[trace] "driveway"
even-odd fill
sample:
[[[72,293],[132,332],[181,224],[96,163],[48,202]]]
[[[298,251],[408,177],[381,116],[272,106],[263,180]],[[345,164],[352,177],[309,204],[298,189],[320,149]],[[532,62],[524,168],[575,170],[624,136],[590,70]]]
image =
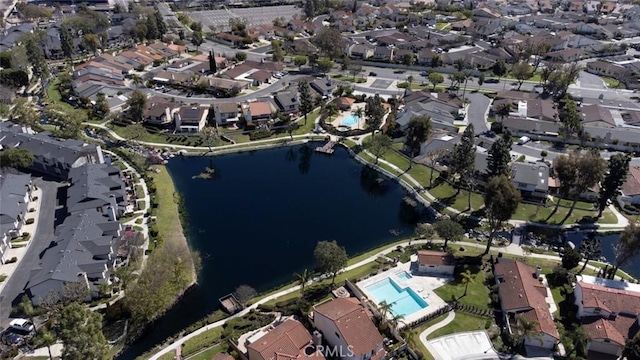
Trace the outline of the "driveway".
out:
[[[585,71],[581,71],[579,75],[578,83],[580,87],[584,88],[599,89],[605,89],[606,87],[604,82],[599,76],[589,73]]]
[[[442,360],[456,360],[479,359],[485,360],[500,359],[499,355],[494,349],[488,335],[485,331],[475,331],[473,332],[466,332],[447,335],[428,341],[428,347],[435,359]]]
[[[467,116],[469,124],[473,124],[475,133],[477,135],[484,132],[488,130],[485,117],[488,111],[489,107],[491,103],[491,99],[484,95],[479,93],[468,93],[467,96],[470,102],[467,113]]]
[[[0,325],[7,328],[12,307],[19,302],[25,286],[29,279],[31,270],[38,267],[40,260],[40,255],[50,244],[54,237],[54,229],[57,211],[53,211],[57,208],[57,202],[59,186],[58,182],[45,181],[40,178],[35,178],[33,182],[42,190],[41,208],[39,212],[38,227],[24,256],[20,261],[12,276],[7,279],[7,283],[0,295]]]

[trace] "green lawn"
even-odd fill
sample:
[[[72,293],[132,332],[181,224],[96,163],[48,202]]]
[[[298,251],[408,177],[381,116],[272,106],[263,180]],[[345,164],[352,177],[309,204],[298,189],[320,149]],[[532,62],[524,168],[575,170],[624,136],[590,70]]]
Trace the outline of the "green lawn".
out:
[[[467,296],[461,297],[464,293],[465,287],[461,282],[460,274],[456,274],[456,280],[434,290],[435,293],[441,298],[446,301],[457,299],[459,303],[466,305],[475,306],[479,308],[488,308],[490,302],[489,291],[486,285],[484,284],[485,276],[483,271],[477,268],[473,269],[470,269],[474,277],[474,281],[468,285]]]
[[[422,332],[431,326],[436,324],[440,322],[446,318],[447,314],[444,314],[424,323],[410,331],[413,333],[414,342],[416,346],[415,347],[422,352],[426,360],[434,360],[433,355],[429,352],[424,344],[420,341],[419,336]]]
[[[333,78],[343,81],[345,81],[355,83],[362,83],[366,82],[366,79],[362,77],[358,76],[354,77],[353,75],[333,74],[331,74],[330,77]]]
[[[312,112],[307,115],[307,121],[305,126],[305,121],[303,120],[298,121],[299,127],[295,130],[293,131],[293,135],[302,135],[307,134],[314,130],[315,126],[315,121],[318,115],[320,110],[319,109],[313,112]]]
[[[468,207],[468,191],[461,190],[456,197],[457,189],[445,182],[443,182],[429,191],[432,195],[452,207],[460,211],[466,211]],[[477,210],[484,206],[484,199],[482,195],[478,193],[471,193],[471,202],[472,210]]]
[[[438,30],[445,30],[451,26],[451,24],[447,22],[439,22],[441,23],[436,23],[435,28]]]
[[[185,341],[182,346],[182,356],[185,357],[213,344],[214,343],[220,341],[223,329],[222,327],[216,327],[200,334]]]
[[[517,220],[525,220],[537,222],[544,222],[553,211],[554,205],[546,206],[521,203],[518,208],[512,219]],[[568,224],[577,223],[584,217],[588,217],[597,215],[597,212],[584,210],[576,208],[568,219],[563,223]],[[552,224],[559,224],[560,222],[568,212],[570,208],[564,207],[559,207],[557,212],[554,215],[547,223]],[[616,221],[615,215],[606,209],[598,223],[605,224],[615,223]]]
[[[60,82],[57,78],[55,81],[51,82],[47,88],[47,94],[48,98],[51,103],[59,105],[63,110],[70,111],[74,109],[74,107],[62,100],[62,96],[58,89],[58,87]]]
[[[159,166],[155,168],[161,169],[159,173],[150,172],[156,186],[156,196],[158,200],[158,206],[155,210],[154,214],[157,219],[155,224],[158,228],[159,234],[163,237],[164,241],[185,241],[182,226],[180,222],[178,206],[175,196],[176,194],[173,182],[165,166]]]
[[[213,347],[202,352],[196,354],[190,357],[185,358],[185,360],[210,360],[214,357],[213,356],[223,351],[225,346],[219,345]]]
[[[171,351],[171,352],[165,354],[159,357],[159,360],[175,360],[175,351]]]
[[[626,89],[626,85],[622,82],[620,82],[616,79],[610,77],[602,76],[601,77],[601,78],[609,88],[616,89]]]
[[[180,135],[170,136],[163,134],[153,133],[146,131],[140,135],[136,131],[133,125],[125,125],[109,124],[110,128],[116,133],[123,138],[147,142],[162,143],[177,145],[206,147],[207,145],[203,137],[195,135]],[[214,139],[212,142],[212,146],[216,146],[229,144],[219,139]]]
[[[434,339],[446,335],[461,332],[480,330],[484,330],[486,328],[486,324],[491,321],[490,319],[469,314],[461,312],[455,312],[455,319],[450,323],[444,327],[435,331],[426,338],[430,339]]]

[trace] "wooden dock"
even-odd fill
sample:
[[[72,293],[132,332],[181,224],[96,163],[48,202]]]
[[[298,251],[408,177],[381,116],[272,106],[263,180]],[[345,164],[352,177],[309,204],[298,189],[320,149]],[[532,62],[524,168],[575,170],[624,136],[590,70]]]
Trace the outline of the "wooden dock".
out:
[[[334,153],[335,150],[334,147],[336,144],[336,142],[332,141],[330,141],[321,147],[317,147],[314,151],[318,152],[330,155]]]

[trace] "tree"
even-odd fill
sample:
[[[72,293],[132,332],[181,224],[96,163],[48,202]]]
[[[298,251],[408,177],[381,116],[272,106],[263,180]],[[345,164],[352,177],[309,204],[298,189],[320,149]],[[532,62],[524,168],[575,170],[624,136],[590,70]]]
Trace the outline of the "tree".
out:
[[[350,59],[348,55],[347,54],[343,54],[341,60],[341,69],[342,71],[346,71],[349,69],[350,63]]]
[[[233,294],[240,304],[244,307],[257,293],[255,289],[248,285],[243,284],[237,287]]]
[[[213,51],[210,51],[209,54],[208,58],[209,62],[210,73],[215,74],[217,73],[217,65]]]
[[[418,223],[415,228],[415,234],[420,238],[424,238],[431,239],[434,235],[435,231],[433,225],[429,223]]]
[[[139,122],[143,120],[143,113],[145,109],[146,105],[147,98],[145,94],[138,90],[136,90],[131,93],[130,98],[126,101],[129,109],[129,113],[131,117],[135,122]]]
[[[65,57],[71,60],[73,56],[74,48],[73,38],[69,29],[65,24],[60,27],[60,38],[61,48],[63,53]]]
[[[299,109],[304,116],[304,124],[307,125],[307,117],[310,112],[313,111],[313,101],[309,85],[307,81],[301,81],[298,86],[298,91],[300,96],[300,100]]]
[[[211,151],[212,153],[212,145],[217,137],[218,136],[217,129],[211,126],[205,126],[202,130],[202,135],[204,140],[208,147],[210,153]]]
[[[548,151],[544,150],[542,150],[540,154],[541,159],[543,162],[548,155]]]
[[[595,259],[599,258],[601,255],[601,244],[600,240],[595,232],[590,232],[584,237],[580,246],[580,252],[584,262],[582,268],[578,272],[579,275],[584,271],[589,261]]]
[[[575,249],[573,247],[567,246],[564,250],[561,260],[562,260],[562,267],[568,270],[570,270],[578,266],[581,259],[582,259],[582,255]]]
[[[559,119],[562,124],[561,131],[565,140],[573,137],[581,133],[583,128],[580,114],[577,108],[576,102],[567,96],[565,96],[559,103],[559,111],[558,113]]]
[[[375,164],[377,164],[379,157],[384,155],[391,147],[393,143],[392,139],[386,135],[382,134],[377,135],[373,135],[370,142],[365,146],[372,154],[375,158]]]
[[[331,274],[332,278],[332,286],[335,282],[335,277],[340,270],[347,265],[348,259],[346,251],[343,247],[339,246],[335,240],[333,241],[319,241],[314,251],[314,257],[321,270],[325,273]]]
[[[503,121],[505,117],[509,116],[511,112],[512,107],[512,103],[510,102],[500,102],[494,109],[494,114],[500,118],[500,121]]]
[[[545,75],[545,80],[543,84],[543,88],[545,92],[552,95],[556,99],[562,99],[566,94],[569,86],[578,79],[579,75],[583,68],[576,62],[567,65],[565,64],[558,65],[548,64],[549,71]]]
[[[365,106],[365,114],[366,116],[365,123],[368,129],[373,133],[380,128],[382,124],[384,115],[384,108],[382,104],[382,98],[377,94],[372,97],[367,98]]]
[[[34,155],[28,150],[15,147],[10,147],[0,152],[0,168],[15,168],[22,169],[29,168],[33,163],[35,159]]]
[[[461,283],[465,285],[465,289],[463,294],[462,294],[461,298],[466,296],[467,295],[468,287],[470,284],[474,284],[475,282],[475,275],[471,273],[471,271],[467,269],[459,275],[461,275]]]
[[[484,199],[486,216],[490,229],[490,233],[485,251],[482,255],[485,255],[489,253],[493,239],[497,231],[501,229],[504,222],[509,220],[516,211],[521,200],[521,194],[515,187],[509,178],[503,175],[492,178],[487,184],[485,188],[485,194]]]
[[[353,76],[354,82],[355,80],[357,75],[361,73],[362,71],[362,66],[358,64],[351,64],[353,65],[349,65],[348,70],[349,68],[349,73]]]
[[[517,322],[514,327],[516,328],[516,336],[518,340],[516,341],[518,344],[528,338],[538,338],[542,345],[542,335],[538,328],[538,322],[533,320],[529,321],[522,316],[517,316]]]
[[[35,76],[44,77],[48,76],[49,72],[49,69],[44,56],[43,49],[40,43],[41,32],[36,33],[28,33],[22,36],[21,38],[25,46],[26,54],[30,64],[32,65],[32,69]]]
[[[97,50],[100,44],[100,40],[98,39],[97,35],[93,34],[85,34],[82,39],[82,43],[85,48],[93,53],[95,53]]]
[[[508,70],[504,60],[500,59],[499,60],[495,62],[492,68],[492,71],[494,75],[498,76],[498,80],[500,81],[504,75],[506,75]]]
[[[484,84],[485,80],[485,76],[484,72],[482,73],[480,73],[478,80],[478,82],[477,80],[479,86],[482,86]]]
[[[629,165],[632,158],[626,154],[614,154],[609,158],[608,165],[608,170],[603,182],[601,183],[598,204],[599,211],[597,217],[600,218],[604,210],[610,201],[612,201],[620,194],[620,190],[625,182],[629,171]]]
[[[444,241],[443,248],[446,249],[449,241],[459,241],[464,233],[464,228],[457,222],[453,220],[445,218],[437,221],[434,225],[434,229],[438,234]]]
[[[200,31],[194,31],[191,39],[192,44],[196,46],[196,50],[198,50],[199,47],[204,41],[203,33]]]
[[[297,65],[300,71],[302,69],[300,68],[306,64],[307,64],[308,60],[307,56],[301,55],[296,55],[294,58],[294,64],[296,67]]]
[[[342,36],[340,32],[337,28],[333,27],[322,27],[320,31],[315,36],[314,42],[324,56],[333,59],[340,58],[342,54],[342,48],[340,45],[342,41]]]
[[[96,101],[94,107],[94,115],[104,118],[105,117],[109,114],[110,110],[105,94],[101,92],[99,92],[96,96]]]
[[[420,148],[422,145],[428,138],[430,134],[432,126],[429,115],[413,116],[407,126],[405,141],[405,145],[409,156],[412,160],[420,152]]]
[[[154,16],[156,23],[157,30],[159,35],[158,37],[159,39],[163,37],[167,32],[167,26],[162,15],[159,11],[155,11],[153,16]]]
[[[107,342],[102,332],[102,316],[98,313],[90,310],[77,302],[71,302],[61,310],[58,326],[58,335],[64,346],[62,353],[62,358],[73,360],[96,359],[106,359],[108,352]]]
[[[311,276],[312,274],[307,270],[309,269],[303,269],[305,270],[301,273],[294,273],[294,277],[295,277],[297,282],[300,286],[300,292],[303,296],[306,284],[311,280]]]
[[[511,72],[514,78],[518,80],[518,86],[517,90],[519,91],[524,81],[530,78],[533,74],[533,69],[531,65],[526,61],[520,61],[512,66]]]
[[[282,62],[284,59],[285,55],[284,50],[282,46],[282,42],[279,40],[272,40],[271,42],[272,54],[272,61],[277,62]]]
[[[247,58],[247,54],[244,52],[237,52],[234,57],[238,62],[241,62],[246,60]]]
[[[640,253],[640,229],[635,222],[630,222],[630,224],[625,228],[614,247],[614,252],[615,256],[614,263],[610,278],[613,279],[619,268],[627,264]]]
[[[156,39],[161,38],[161,36],[158,30],[157,21],[156,17],[155,16],[150,14],[146,18],[144,23],[147,29],[147,39],[151,40],[155,40]]]
[[[35,339],[34,339],[36,344],[38,347],[45,346],[47,347],[49,355],[49,359],[55,359],[52,355],[51,346],[55,344],[56,342],[55,336],[52,332],[44,330],[37,335]]]
[[[428,76],[428,80],[433,86],[433,90],[435,90],[436,86],[444,82],[444,76],[440,74],[435,72],[431,72]]]
[[[640,334],[636,334],[633,338],[628,340],[623,351],[623,356],[624,356],[628,359],[640,359]]]
[[[468,198],[469,210],[471,207],[471,195],[475,172],[475,156],[476,150],[474,129],[473,124],[469,124],[464,131],[460,141],[453,149],[453,159],[451,167],[454,173],[458,175],[458,187],[467,189],[469,191]]]
[[[304,14],[307,19],[310,19],[314,17],[316,12],[315,4],[315,0],[306,0],[304,4],[303,9]]]
[[[595,149],[584,153],[571,153],[575,155],[572,159],[575,165],[573,168],[575,172],[574,177],[575,180],[571,189],[573,193],[573,201],[571,207],[561,222],[562,224],[571,216],[580,195],[603,180],[606,169],[606,163],[601,157],[599,152]]]
[[[326,57],[322,57],[320,58],[319,58],[316,64],[318,69],[321,73],[326,73],[330,71],[332,69],[333,65],[333,60],[331,60],[331,58]]]
[[[509,176],[510,170],[509,164],[511,160],[511,156],[510,153],[512,145],[511,138],[511,134],[507,131],[503,135],[494,142],[490,148],[487,160],[487,170],[489,177],[492,177],[502,175]]]
[[[23,296],[17,306],[17,310],[28,318],[34,326],[35,331],[37,336],[37,328],[35,327],[35,323],[34,318],[36,314],[36,312],[33,306],[33,304],[27,295],[23,295]]]

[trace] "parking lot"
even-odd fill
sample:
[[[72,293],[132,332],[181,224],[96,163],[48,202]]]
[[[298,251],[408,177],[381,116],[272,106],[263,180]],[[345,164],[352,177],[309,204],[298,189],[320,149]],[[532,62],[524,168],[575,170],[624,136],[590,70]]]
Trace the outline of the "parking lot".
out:
[[[255,26],[265,24],[271,24],[277,18],[283,18],[288,21],[296,14],[301,14],[301,9],[293,5],[283,5],[281,6],[231,9],[221,10],[210,10],[193,12],[189,13],[190,18],[195,21],[201,22],[204,28],[208,28],[212,31],[229,30],[229,20],[233,18],[238,19],[243,19],[247,26]]]
[[[371,88],[380,89],[385,89],[389,88],[392,84],[393,82],[392,80],[388,80],[376,79],[370,86]]]

